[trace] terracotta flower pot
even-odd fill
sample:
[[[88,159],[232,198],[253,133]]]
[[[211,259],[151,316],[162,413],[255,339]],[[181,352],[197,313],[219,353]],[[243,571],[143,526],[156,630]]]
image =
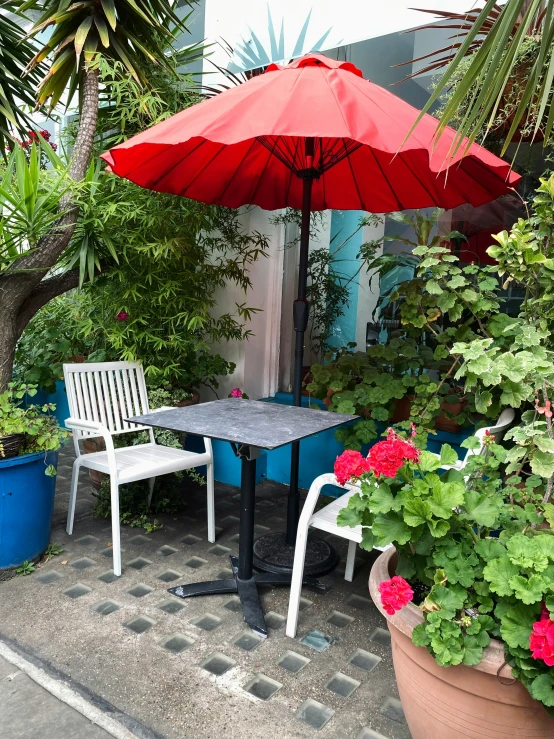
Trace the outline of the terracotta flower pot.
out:
[[[192,394],[192,397],[178,402],[176,405],[178,407],[186,407],[200,403],[200,395],[198,391],[194,391]]]
[[[435,427],[437,430],[441,430],[452,433],[458,433],[462,427],[461,425],[456,423],[453,419],[447,417],[446,412],[450,413],[451,415],[456,416],[463,412],[467,400],[463,396],[457,403],[449,403],[446,401],[441,402],[441,412],[435,420]]]
[[[379,611],[385,616],[391,636],[393,661],[401,700],[411,734],[413,739],[526,739],[545,739],[554,737],[554,721],[541,704],[533,699],[521,682],[512,680],[510,667],[506,665],[503,644],[493,639],[484,651],[482,661],[472,668],[464,665],[441,668],[425,648],[412,645],[411,636],[414,627],[423,621],[423,615],[419,608],[410,604],[391,616],[382,609],[378,587],[380,583],[394,575],[396,564],[396,551],[392,548],[381,554],[372,567],[369,582],[370,594]]]

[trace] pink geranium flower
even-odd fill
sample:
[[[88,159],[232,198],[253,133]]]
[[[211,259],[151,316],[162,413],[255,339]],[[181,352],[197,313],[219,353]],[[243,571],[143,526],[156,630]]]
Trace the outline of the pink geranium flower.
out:
[[[387,439],[376,444],[371,448],[368,455],[369,467],[377,476],[382,476],[394,478],[399,470],[406,461],[413,461],[417,462],[419,460],[420,452],[412,442],[403,440],[391,429],[389,429]]]
[[[369,471],[369,464],[368,459],[364,457],[361,453],[353,450],[347,450],[336,458],[334,469],[335,475],[339,484],[344,485],[352,478],[360,477],[365,472]]]
[[[243,397],[243,393],[241,389],[237,387],[230,391],[230,397],[237,398],[241,398]]]
[[[379,584],[379,590],[381,597],[381,602],[385,610],[389,615],[393,615],[397,611],[408,604],[413,598],[414,593],[408,582],[400,576],[396,575],[388,581],[384,581]]]
[[[532,653],[532,657],[537,660],[542,660],[546,665],[550,667],[554,666],[554,622],[549,617],[543,618],[533,624],[533,630],[530,636],[529,647]]]
[[[116,320],[121,321],[125,321],[127,320],[129,316],[128,315],[125,311],[120,311],[116,316]]]

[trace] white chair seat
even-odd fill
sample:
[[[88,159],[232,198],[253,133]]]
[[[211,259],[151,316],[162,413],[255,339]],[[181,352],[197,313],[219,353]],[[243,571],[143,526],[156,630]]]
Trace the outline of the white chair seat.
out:
[[[312,515],[309,521],[309,526],[338,536],[355,542],[360,543],[362,539],[362,526],[350,527],[342,527],[337,524],[337,517],[341,510],[347,506],[350,498],[360,491],[352,490],[337,498]]]
[[[199,466],[210,464],[212,457],[208,454],[200,454],[184,450],[153,444],[144,444],[120,448],[115,450],[115,460],[119,483],[122,484],[151,477],[155,477]],[[81,465],[110,475],[110,467],[107,450],[81,455]]]

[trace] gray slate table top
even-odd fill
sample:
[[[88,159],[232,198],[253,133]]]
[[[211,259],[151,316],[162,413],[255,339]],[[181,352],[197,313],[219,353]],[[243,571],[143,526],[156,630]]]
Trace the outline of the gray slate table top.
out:
[[[181,408],[159,411],[126,419],[143,425],[157,427],[268,449],[273,449],[340,425],[358,418],[354,415],[349,415],[260,401],[229,398]]]

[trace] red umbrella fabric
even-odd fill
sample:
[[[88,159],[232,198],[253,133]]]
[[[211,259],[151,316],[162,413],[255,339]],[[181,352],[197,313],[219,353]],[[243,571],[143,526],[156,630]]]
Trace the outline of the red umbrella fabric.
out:
[[[271,64],[265,73],[182,112],[115,147],[102,156],[116,174],[149,189],[171,193],[204,202],[232,207],[251,204],[270,210],[286,207],[301,208],[303,195],[302,172],[309,169],[304,143],[307,138],[314,138],[313,164],[319,176],[312,182],[311,209],[357,209],[378,213],[433,206],[449,209],[466,202],[476,206],[497,198],[518,184],[520,176],[511,171],[509,164],[474,143],[463,157],[463,146],[453,158],[447,158],[456,132],[448,128],[437,142],[433,138],[438,121],[426,114],[403,146],[403,141],[420,112],[385,89],[363,78],[361,71],[352,64],[333,60],[319,54],[310,54],[285,66]]]

